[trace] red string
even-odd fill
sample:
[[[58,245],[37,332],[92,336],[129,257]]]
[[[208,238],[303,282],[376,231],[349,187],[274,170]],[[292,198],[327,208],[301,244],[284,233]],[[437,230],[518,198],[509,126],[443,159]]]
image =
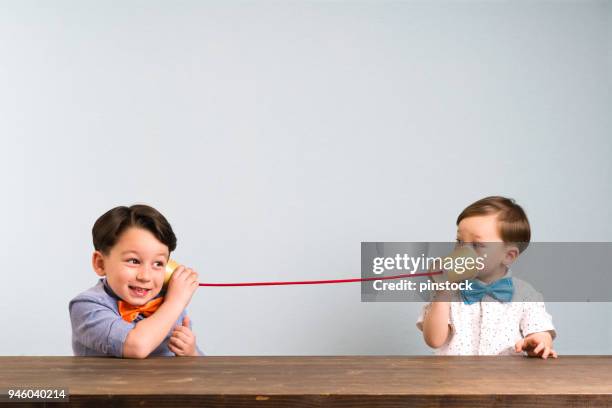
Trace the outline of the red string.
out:
[[[318,284],[329,284],[340,283],[359,282],[379,280],[399,279],[409,277],[432,276],[444,273],[440,271],[438,272],[417,273],[409,274],[404,274],[385,277],[356,278],[348,279],[320,280],[297,281],[257,282],[229,283],[200,283],[199,286],[214,287],[241,286],[262,286],[285,285],[295,285]]]

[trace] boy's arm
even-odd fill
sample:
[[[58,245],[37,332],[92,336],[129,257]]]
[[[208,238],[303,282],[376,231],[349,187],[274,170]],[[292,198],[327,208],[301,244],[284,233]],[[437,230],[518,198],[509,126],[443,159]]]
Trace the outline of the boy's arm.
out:
[[[545,359],[549,356],[556,358],[557,354],[553,347],[553,340],[556,336],[555,328],[552,322],[552,317],[546,310],[542,295],[530,286],[525,286],[522,288],[525,293],[522,298],[523,304],[523,315],[519,324],[521,333],[525,337],[516,342],[515,347],[516,352],[526,351],[529,356],[536,357],[541,357]]]
[[[69,307],[73,340],[74,354],[78,356],[88,355],[92,352],[102,355],[121,357],[123,346],[128,335],[136,324],[126,322],[107,304],[94,296],[78,296],[70,302]]]
[[[123,358],[145,358],[160,345],[172,328],[176,320],[183,309],[183,305],[177,302],[171,302],[166,300],[151,316],[136,323],[135,328],[130,331],[124,343],[123,350]]]
[[[189,302],[193,294],[198,287],[198,276],[196,272],[189,268],[180,265],[173,274],[168,286],[168,290],[163,304],[149,317],[138,322],[134,328],[128,335],[124,343],[123,350],[123,357],[130,358],[146,358],[151,352],[157,348],[171,330],[183,310]]]
[[[436,293],[434,300],[431,303],[429,309],[425,315],[423,321],[423,336],[427,345],[433,348],[440,348],[446,341],[450,332],[449,318],[450,314],[450,292],[446,291],[440,291]]]

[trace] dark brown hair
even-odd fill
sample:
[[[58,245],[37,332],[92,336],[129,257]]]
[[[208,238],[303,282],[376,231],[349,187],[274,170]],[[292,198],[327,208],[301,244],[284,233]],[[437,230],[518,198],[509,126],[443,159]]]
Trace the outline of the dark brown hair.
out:
[[[465,218],[484,215],[497,214],[498,228],[502,240],[507,243],[516,243],[520,252],[524,251],[527,247],[531,237],[530,225],[526,214],[522,208],[512,199],[500,196],[491,196],[479,200],[471,204],[463,210],[456,220],[457,226]]]
[[[177,240],[171,226],[164,216],[154,208],[147,205],[137,204],[129,207],[123,206],[116,207],[106,212],[96,220],[92,229],[93,243],[95,249],[107,255],[118,240],[121,234],[129,227],[139,227],[149,231],[161,242],[167,246],[170,253],[175,249]]]

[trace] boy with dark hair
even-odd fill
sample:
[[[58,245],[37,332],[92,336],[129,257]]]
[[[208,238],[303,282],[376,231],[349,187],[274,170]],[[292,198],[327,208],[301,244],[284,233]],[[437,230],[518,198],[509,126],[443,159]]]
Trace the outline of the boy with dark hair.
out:
[[[176,248],[176,237],[166,218],[154,208],[146,205],[134,205],[130,207],[121,206],[113,208],[98,218],[92,229],[94,252],[92,258],[93,269],[101,278],[95,286],[83,292],[70,301],[69,308],[72,327],[72,343],[74,354],[78,356],[111,356],[129,358],[145,358],[150,355],[161,356],[191,356],[204,355],[197,346],[185,308],[199,285],[197,272],[180,265],[172,275],[165,294],[163,293],[166,264],[172,251]]]

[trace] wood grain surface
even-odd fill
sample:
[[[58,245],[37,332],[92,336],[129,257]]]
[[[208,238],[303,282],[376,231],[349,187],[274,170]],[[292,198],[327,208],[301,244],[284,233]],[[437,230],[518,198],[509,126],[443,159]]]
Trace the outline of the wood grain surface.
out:
[[[525,357],[350,356],[308,357],[274,356],[270,357],[176,357],[139,360],[79,357],[0,357],[0,389],[68,387],[70,394],[70,403],[47,403],[46,406],[208,406],[231,407],[250,406],[267,407],[290,406],[302,407],[419,406],[556,406],[612,406],[612,356],[561,356],[557,359],[544,360]],[[14,405],[24,407],[27,402]]]

